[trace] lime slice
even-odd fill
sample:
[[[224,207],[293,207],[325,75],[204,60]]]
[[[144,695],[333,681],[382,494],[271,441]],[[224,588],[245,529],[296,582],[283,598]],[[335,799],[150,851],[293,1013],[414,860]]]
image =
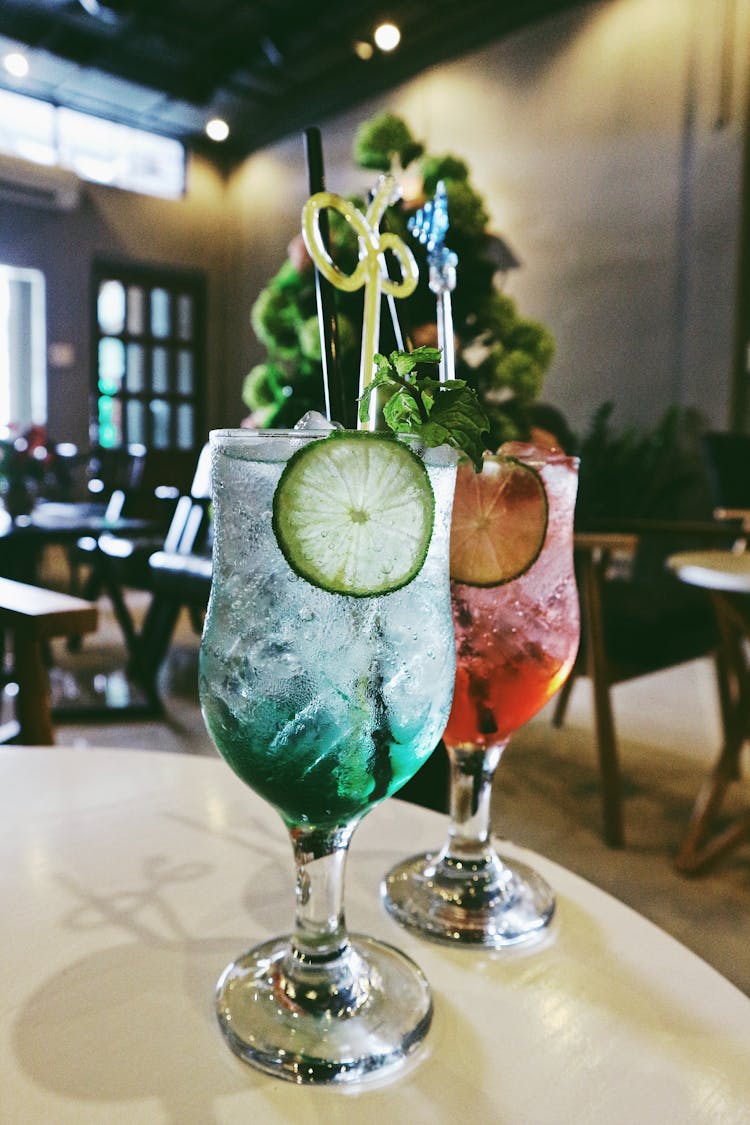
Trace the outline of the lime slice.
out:
[[[307,581],[330,592],[358,597],[383,595],[409,583],[421,569],[429,547],[434,521],[434,497],[428,474],[421,460],[404,444],[386,436],[364,431],[332,433],[329,437],[305,445],[292,456],[281,475],[273,498],[273,528],[280,548],[293,571]]]
[[[487,456],[481,473],[476,473],[470,463],[461,463],[458,469],[451,527],[450,570],[452,580],[469,585],[487,587],[506,583],[522,575],[538,557],[545,540],[548,517],[547,497],[541,477],[535,469],[511,457]]]

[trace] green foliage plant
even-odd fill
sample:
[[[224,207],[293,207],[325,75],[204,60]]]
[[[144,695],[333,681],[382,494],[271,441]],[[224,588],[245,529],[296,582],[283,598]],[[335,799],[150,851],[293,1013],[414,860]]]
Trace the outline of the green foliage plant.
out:
[[[429,289],[425,251],[408,231],[409,214],[433,196],[439,179],[445,183],[451,224],[446,243],[459,257],[457,285],[452,298],[456,345],[456,376],[476,392],[489,420],[488,446],[495,447],[503,441],[525,436],[528,430],[527,407],[540,396],[554,353],[554,338],[543,324],[521,315],[514,300],[497,286],[488,225],[489,218],[483,199],[472,184],[467,163],[455,155],[428,155],[402,119],[386,111],[361,125],[355,136],[354,161],[361,168],[399,173],[408,168],[408,180],[420,182],[422,191],[386,211],[385,226],[409,243],[420,266],[420,281],[414,295],[397,303],[401,324],[415,345],[435,343],[436,298]],[[251,425],[288,427],[309,409],[323,409],[322,372],[312,264],[299,236],[291,245],[289,258],[258,296],[251,313],[252,328],[268,355],[246,376],[242,397],[250,412]],[[339,351],[347,389],[356,396],[362,311],[362,291],[352,294],[335,291],[340,340]],[[335,212],[330,214],[332,254],[343,270],[351,270],[357,259],[357,245],[347,224]],[[396,346],[384,308],[381,320],[380,351],[388,355]],[[365,200],[354,198],[355,205],[365,207]]]
[[[599,406],[577,448],[580,461],[576,523],[579,530],[624,520],[705,519],[710,518],[711,502],[700,443],[705,424],[699,412],[691,408],[669,407],[650,428],[632,424],[618,429],[614,421],[615,403],[608,401]]]

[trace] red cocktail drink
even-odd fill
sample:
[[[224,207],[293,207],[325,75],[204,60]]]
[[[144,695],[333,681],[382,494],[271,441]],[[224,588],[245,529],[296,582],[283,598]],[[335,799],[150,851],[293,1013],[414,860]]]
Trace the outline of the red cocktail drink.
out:
[[[577,484],[577,461],[561,453],[513,443],[496,456],[486,458],[480,475],[467,463],[459,467],[451,530],[451,587],[457,666],[453,705],[443,738],[451,764],[450,824],[447,842],[439,853],[412,857],[387,874],[382,892],[387,909],[403,924],[436,941],[498,947],[522,942],[542,933],[554,913],[555,897],[547,883],[527,865],[500,859],[490,840],[491,779],[512,733],[534,716],[563,684],[573,666],[579,639],[579,607],[573,563],[573,518]]]

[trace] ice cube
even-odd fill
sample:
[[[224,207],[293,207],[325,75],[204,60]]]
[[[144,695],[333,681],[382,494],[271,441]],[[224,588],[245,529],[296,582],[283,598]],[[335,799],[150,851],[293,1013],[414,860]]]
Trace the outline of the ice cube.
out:
[[[329,431],[343,428],[339,423],[331,422],[319,411],[312,410],[305,413],[295,424],[293,428],[295,431],[300,430]]]

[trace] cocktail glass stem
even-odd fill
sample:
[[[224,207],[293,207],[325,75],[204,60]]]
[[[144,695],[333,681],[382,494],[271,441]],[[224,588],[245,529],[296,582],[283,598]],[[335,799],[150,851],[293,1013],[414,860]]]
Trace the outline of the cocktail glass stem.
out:
[[[508,740],[484,748],[475,746],[447,747],[450,765],[450,821],[447,841],[434,862],[434,877],[446,886],[454,884],[454,901],[468,908],[491,896],[510,897],[513,892],[513,875],[499,858],[491,842],[491,801],[493,777]]]
[[[451,778],[450,785],[450,818],[449,837],[445,852],[458,860],[477,862],[488,851],[490,836],[490,805],[493,778],[506,743],[500,743],[484,750],[478,747],[458,747],[448,748]]]
[[[492,844],[490,811],[493,777],[508,740],[504,740],[486,748],[464,744],[447,748],[451,767],[450,820],[447,839],[440,852],[415,855],[393,868],[384,878],[382,893],[386,908],[398,921],[426,937],[448,944],[465,943],[497,948],[526,941],[543,933],[555,909],[555,896],[545,880],[523,862],[500,857]]]
[[[278,965],[276,987],[281,999],[312,1014],[325,1012],[334,1017],[345,1017],[356,1011],[366,1001],[369,991],[369,974],[366,963],[352,947],[347,933],[343,906],[345,864],[353,826],[326,831],[294,829],[291,834],[296,870],[296,917],[289,953]]]

